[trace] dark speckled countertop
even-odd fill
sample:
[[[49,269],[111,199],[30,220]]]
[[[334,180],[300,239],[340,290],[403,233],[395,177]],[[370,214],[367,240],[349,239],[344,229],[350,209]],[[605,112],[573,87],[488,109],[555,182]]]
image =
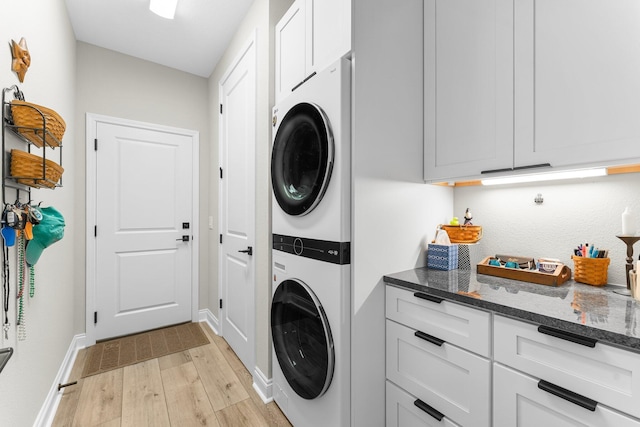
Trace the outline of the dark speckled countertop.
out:
[[[480,274],[467,270],[442,271],[423,268],[419,268],[384,276],[385,283],[409,290],[415,290],[520,319],[575,333],[640,353],[640,302],[612,291],[621,287],[612,285],[597,287],[577,283],[571,280],[558,287],[554,287],[518,281]]]

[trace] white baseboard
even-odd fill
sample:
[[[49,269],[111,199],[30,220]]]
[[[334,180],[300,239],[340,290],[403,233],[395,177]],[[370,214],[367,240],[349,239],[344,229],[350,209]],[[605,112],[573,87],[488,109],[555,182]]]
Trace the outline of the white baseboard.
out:
[[[265,404],[273,401],[272,388],[272,379],[267,378],[257,366],[254,371],[253,378],[253,387],[260,397]]]
[[[58,390],[58,385],[67,382],[76,359],[79,350],[86,347],[86,334],[80,334],[73,337],[64,359],[54,380],[50,390],[46,398],[34,423],[34,427],[46,427],[51,425],[54,418],[64,390]]]
[[[216,335],[219,335],[219,324],[218,320],[209,309],[203,309],[199,311],[199,321],[207,323]]]

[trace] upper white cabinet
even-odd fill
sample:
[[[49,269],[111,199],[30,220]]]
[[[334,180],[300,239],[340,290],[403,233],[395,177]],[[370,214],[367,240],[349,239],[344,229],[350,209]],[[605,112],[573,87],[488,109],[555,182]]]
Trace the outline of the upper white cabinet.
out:
[[[425,96],[425,180],[435,180],[477,175],[483,170],[512,167],[513,157],[513,0],[424,0]]]
[[[341,57],[349,53],[351,49],[351,0],[296,0],[276,26],[275,30],[276,46],[276,102],[283,98],[312,73],[320,71]]]
[[[640,42],[640,3],[636,0],[515,0],[515,108],[516,166],[547,162],[554,166],[576,165],[615,161],[640,157]]]
[[[558,167],[617,164],[640,157],[640,97],[640,20],[640,2],[633,0],[427,0],[425,4],[425,180],[432,181],[472,177],[491,176],[491,171],[547,164]]]

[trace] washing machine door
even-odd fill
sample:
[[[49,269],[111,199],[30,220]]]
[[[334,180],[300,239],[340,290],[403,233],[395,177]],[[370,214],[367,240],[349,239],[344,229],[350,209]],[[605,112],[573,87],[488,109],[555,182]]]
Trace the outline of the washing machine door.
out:
[[[297,280],[285,280],[279,284],[274,295],[271,310],[271,327],[274,349],[278,362],[285,377],[292,389],[301,397],[307,399],[313,399],[323,395],[331,384],[335,362],[334,346],[327,317],[317,297],[307,285]]]
[[[318,204],[322,198],[330,181],[334,158],[334,142],[328,120],[324,113],[318,106],[308,103],[299,103],[289,110],[282,119],[275,136],[273,146],[271,164],[271,174],[274,196],[281,209],[288,214],[294,216],[304,215],[312,211]],[[274,124],[277,119],[274,115]]]

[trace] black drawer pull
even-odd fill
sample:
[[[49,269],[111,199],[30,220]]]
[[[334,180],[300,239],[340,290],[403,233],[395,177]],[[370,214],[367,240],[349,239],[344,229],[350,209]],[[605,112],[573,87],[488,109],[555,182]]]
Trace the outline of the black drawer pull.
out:
[[[417,331],[413,334],[417,337],[424,340],[436,345],[440,347],[441,346],[445,343],[445,341],[420,331]]]
[[[414,296],[415,297],[433,302],[437,303],[441,303],[445,299],[431,295],[421,292],[416,292],[415,291]]]
[[[538,383],[538,388],[549,393],[582,407],[591,411],[595,411],[598,402],[581,395],[548,382],[541,379]]]
[[[444,418],[444,414],[443,414],[432,407],[421,400],[417,398],[414,402],[414,405],[435,419],[439,421],[440,421]]]
[[[551,167],[551,163],[543,163],[541,164],[537,164],[524,166],[520,166],[509,168],[503,168],[491,170],[486,170],[479,172],[482,174],[487,174],[501,172],[507,172],[523,170],[540,168]]]
[[[592,348],[594,348],[598,340],[592,338],[584,337],[584,336],[572,333],[541,325],[538,328],[538,332],[561,339],[585,346]]]

